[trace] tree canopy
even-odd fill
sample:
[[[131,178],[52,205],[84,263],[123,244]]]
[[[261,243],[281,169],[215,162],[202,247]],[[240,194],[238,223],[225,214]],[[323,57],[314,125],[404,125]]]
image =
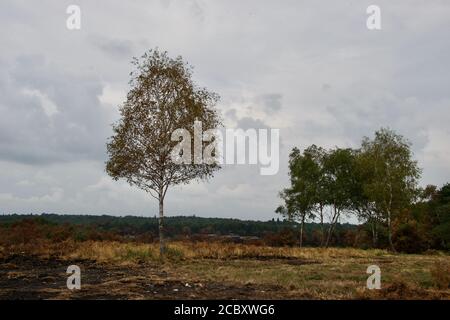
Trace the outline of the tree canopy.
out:
[[[298,221],[303,224],[306,218],[320,218],[320,222],[324,226],[324,212],[327,213],[329,223],[326,238],[322,230],[322,243],[326,246],[330,243],[335,227],[343,215],[353,215],[363,222],[371,226],[373,245],[377,246],[379,226],[386,226],[388,239],[391,249],[395,250],[392,239],[393,229],[393,221],[416,202],[419,192],[418,181],[421,171],[413,157],[410,143],[400,135],[389,129],[382,128],[376,132],[374,138],[363,138],[360,149],[344,148],[335,148],[327,150],[313,145],[305,149],[302,153],[298,148],[294,148],[290,154],[289,163],[290,187],[283,190],[280,195],[285,204],[277,208],[276,212]]]

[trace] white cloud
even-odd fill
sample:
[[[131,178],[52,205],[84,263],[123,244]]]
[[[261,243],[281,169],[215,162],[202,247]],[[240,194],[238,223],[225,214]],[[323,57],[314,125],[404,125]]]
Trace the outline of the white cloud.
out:
[[[58,113],[58,108],[54,102],[50,100],[48,96],[35,89],[29,90],[31,89],[23,89],[23,93],[26,95],[37,98],[45,114],[50,117],[57,113]]]

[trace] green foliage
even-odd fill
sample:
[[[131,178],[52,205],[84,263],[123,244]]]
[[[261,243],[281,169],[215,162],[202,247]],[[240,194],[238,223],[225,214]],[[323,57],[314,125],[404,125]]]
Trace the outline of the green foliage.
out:
[[[399,225],[395,230],[393,237],[393,242],[396,249],[402,252],[409,253],[419,253],[425,251],[427,247],[425,240],[418,228],[417,223],[413,222],[410,222]]]
[[[317,182],[320,175],[319,168],[311,154],[306,151],[302,155],[297,148],[294,148],[290,154],[289,163],[289,172],[291,184],[290,188],[287,188],[280,193],[280,197],[284,200],[285,205],[277,208],[277,212],[281,214],[290,221],[302,221],[313,216],[313,210],[316,199]]]
[[[284,206],[279,206],[275,211],[282,215],[290,221],[300,221],[300,246],[302,246],[304,225],[306,220],[314,218],[318,203],[323,202],[321,198],[325,195],[322,191],[324,186],[322,178],[323,174],[322,163],[324,158],[322,149],[313,145],[306,149],[303,154],[296,148],[293,149],[289,157],[289,171],[291,186],[285,189],[280,193],[280,197],[284,200]]]
[[[316,244],[321,237],[320,243],[326,245],[347,244],[365,247],[389,247],[394,250],[412,253],[432,249],[450,249],[450,183],[439,189],[434,186],[428,186],[423,190],[418,187],[421,170],[413,157],[410,144],[405,138],[391,130],[383,128],[376,132],[374,139],[364,138],[359,149],[337,148],[326,150],[313,145],[301,152],[297,147],[292,150],[289,159],[290,186],[279,193],[285,204],[276,208],[276,212],[293,221],[299,221],[301,227],[306,219],[320,220],[320,228],[316,228],[310,235]],[[338,223],[342,215],[357,217],[364,224],[357,232],[350,230],[342,232],[338,230]],[[324,212],[328,214],[328,224],[324,224]],[[324,232],[327,228],[327,237],[324,243]],[[303,235],[303,226],[299,232]]]
[[[392,240],[392,222],[399,213],[404,209],[409,207],[418,195],[418,188],[417,184],[421,173],[416,161],[412,159],[411,144],[401,136],[391,130],[382,128],[375,133],[375,137],[372,141],[367,137],[363,139],[360,158],[360,163],[365,170],[361,170],[366,174],[362,186],[364,195],[368,200],[374,204],[374,209],[378,213],[377,217],[387,224],[388,230],[388,235],[391,249],[395,250]]]
[[[345,210],[351,207],[354,185],[355,180],[353,176],[355,171],[354,167],[355,165],[355,155],[356,151],[351,149],[343,149],[337,148],[331,150],[325,154],[324,161],[324,172],[325,188],[327,196],[326,201],[339,211]]]

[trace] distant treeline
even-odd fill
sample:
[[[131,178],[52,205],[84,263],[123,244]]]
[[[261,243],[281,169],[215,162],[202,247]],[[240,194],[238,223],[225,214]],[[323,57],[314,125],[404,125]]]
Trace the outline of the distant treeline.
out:
[[[60,238],[62,234],[72,237],[78,240],[99,240],[136,239],[148,241],[156,241],[158,234],[158,217],[147,217],[127,216],[121,217],[105,215],[98,216],[92,215],[70,215],[44,214],[38,215],[20,215],[16,214],[8,215],[0,215],[0,227],[5,231],[14,229],[16,233],[28,232],[36,226],[45,226],[50,239],[54,237],[52,233],[58,226],[60,230],[55,238]],[[257,243],[256,237],[261,244],[277,246],[282,245],[296,245],[298,241],[298,223],[274,219],[267,221],[256,221],[225,218],[207,218],[192,216],[165,217],[165,231],[170,238],[200,240],[213,239],[212,235],[221,236],[233,236],[234,241],[238,241],[240,237],[253,237],[253,242]],[[349,224],[338,224],[336,234],[332,241],[333,246],[352,246],[353,242],[347,240],[355,237],[350,235],[356,235],[361,226]],[[320,225],[315,223],[308,223],[305,227],[305,245],[315,246],[319,244]],[[60,228],[66,228],[63,233]]]
[[[53,242],[69,240],[81,241],[92,240],[96,241],[151,242],[158,240],[158,217],[148,217],[126,216],[122,217],[103,215],[62,215],[45,213],[37,215],[0,215],[0,246],[30,243],[42,240]],[[207,218],[192,216],[165,217],[165,227],[168,237],[173,240],[192,241],[215,241],[240,242],[258,245],[279,246],[299,246],[300,224],[286,220],[274,219],[267,221],[248,221],[226,218]],[[410,253],[422,252],[429,249],[448,250],[450,219],[450,184],[439,190],[427,188],[429,195],[427,200],[416,204],[409,211],[405,211],[406,221],[404,217],[395,222],[393,241],[398,251]],[[358,225],[337,223],[330,241],[330,246],[366,248],[373,248],[372,227],[369,222]],[[322,245],[322,225],[318,223],[304,223],[303,245],[317,247]],[[388,232],[386,226],[379,226],[377,248],[386,248],[388,244]],[[330,227],[325,222],[324,227]]]

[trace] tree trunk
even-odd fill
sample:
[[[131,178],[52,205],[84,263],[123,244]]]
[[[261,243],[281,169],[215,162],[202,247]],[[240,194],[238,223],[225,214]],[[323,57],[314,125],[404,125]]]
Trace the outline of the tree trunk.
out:
[[[388,238],[390,247],[393,252],[397,252],[396,251],[392,241],[392,229],[391,218],[391,214],[392,213],[388,212],[388,218],[387,216],[388,224]]]
[[[328,248],[330,240],[331,240],[331,236],[333,232],[333,228],[334,224],[331,222],[330,221],[330,225],[328,230],[327,237],[325,245],[326,248]]]
[[[303,233],[305,218],[303,217],[301,221],[300,232],[299,247],[302,248],[303,240]]]
[[[320,246],[323,247],[324,245],[325,231],[324,226],[323,211],[323,207],[324,206],[320,205],[320,216],[321,232],[321,241]]]
[[[378,245],[378,237],[377,224],[376,219],[372,217],[371,220],[372,236],[373,246],[375,249]]]
[[[390,195],[388,204],[387,209],[388,230],[388,238],[390,247],[393,252],[396,252],[392,240],[392,226],[391,222],[392,218],[391,214],[392,208],[393,193],[392,192],[392,184],[389,184],[390,193],[388,194]]]
[[[160,257],[163,257],[165,253],[164,230],[163,220],[164,218],[164,212],[163,208],[164,200],[162,196],[160,196],[159,199],[159,233],[160,253]]]
[[[325,247],[328,248],[331,238],[332,235],[340,213],[338,209],[334,205],[334,213],[332,217],[328,231],[327,238],[326,242]]]

